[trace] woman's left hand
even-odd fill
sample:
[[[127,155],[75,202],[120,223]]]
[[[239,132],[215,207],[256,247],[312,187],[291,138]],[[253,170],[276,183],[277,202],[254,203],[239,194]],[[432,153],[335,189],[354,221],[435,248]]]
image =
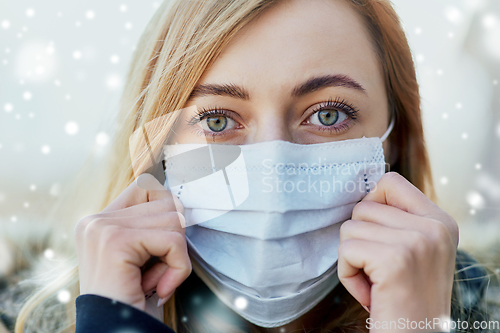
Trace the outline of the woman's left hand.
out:
[[[389,172],[382,177],[375,188],[360,202],[354,208],[351,220],[346,221],[341,225],[338,267],[338,275],[341,282],[354,298],[363,305],[370,307],[370,332],[379,332],[426,331],[430,331],[429,324],[422,326],[426,323],[450,318],[452,289],[458,240],[458,227],[454,219],[443,211],[407,180],[397,173]],[[382,329],[382,325],[392,321],[399,325],[396,329]],[[407,327],[412,322],[423,322],[418,329]],[[431,327],[439,331],[439,326]]]

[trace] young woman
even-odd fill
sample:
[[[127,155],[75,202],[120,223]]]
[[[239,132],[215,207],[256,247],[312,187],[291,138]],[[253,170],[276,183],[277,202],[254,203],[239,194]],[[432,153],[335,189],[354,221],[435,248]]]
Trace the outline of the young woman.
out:
[[[433,194],[431,174],[423,137],[418,87],[411,55],[403,30],[389,0],[173,0],[164,2],[148,26],[137,48],[126,86],[110,166],[106,196],[100,208],[77,223],[75,230],[78,264],[67,277],[41,290],[26,303],[17,320],[16,332],[21,333],[31,313],[42,312],[42,303],[68,282],[79,287],[76,321],[73,315],[75,308],[71,301],[67,331],[106,332],[116,330],[180,332],[303,332],[362,331],[378,332],[429,331],[429,326],[415,328],[409,324],[444,319],[472,321],[480,317],[481,286],[456,282],[481,276],[482,270],[464,270],[473,260],[457,250],[458,230],[456,222],[432,202]],[[378,178],[377,188],[350,205],[348,215],[331,234],[336,256],[328,265],[337,268],[330,285],[324,283],[315,294],[299,283],[312,280],[294,281],[296,289],[282,292],[289,299],[268,305],[263,299],[239,298],[243,303],[231,305],[221,296],[228,285],[208,276],[222,276],[224,252],[211,262],[211,271],[193,247],[195,236],[185,224],[189,219],[181,201],[152,176],[145,174],[135,179],[148,157],[146,149],[130,157],[131,137],[159,119],[153,132],[175,133],[168,144],[203,142],[226,145],[268,147],[278,141],[290,142],[273,146],[276,153],[293,146],[308,151],[319,145],[327,146],[389,135],[383,143],[383,157],[393,171]],[[272,283],[287,279],[287,269],[272,277],[263,267],[276,258],[276,253],[253,253],[252,260],[233,262],[232,272],[244,271],[243,281],[258,270]],[[164,143],[164,135],[149,136],[147,146],[155,151]],[[339,156],[325,153],[325,157],[342,158],[348,154],[359,154],[360,145],[352,144]],[[312,261],[321,262],[329,258],[319,248]],[[465,304],[461,300],[463,287],[469,295],[478,295]],[[408,326],[384,327],[385,323],[402,321]],[[195,130],[180,131],[178,125],[187,123]],[[307,238],[307,244],[320,244],[319,237]],[[307,274],[306,265],[292,274]],[[227,240],[211,245],[221,250]],[[230,289],[243,295],[246,289],[242,287]],[[241,252],[251,251],[241,242]],[[177,110],[188,110],[187,119]],[[303,225],[311,224],[311,219],[303,218]],[[190,233],[191,242],[189,247],[185,235]],[[323,277],[325,269],[313,277]],[[304,246],[304,237],[296,243]],[[434,331],[445,330],[435,325]]]

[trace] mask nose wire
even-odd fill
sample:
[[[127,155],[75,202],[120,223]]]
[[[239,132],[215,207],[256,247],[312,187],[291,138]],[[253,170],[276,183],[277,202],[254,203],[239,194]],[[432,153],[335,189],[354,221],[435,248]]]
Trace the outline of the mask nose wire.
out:
[[[390,134],[394,126],[395,121],[395,117],[393,115],[391,118],[391,121],[385,133],[380,138],[381,141],[384,142]]]

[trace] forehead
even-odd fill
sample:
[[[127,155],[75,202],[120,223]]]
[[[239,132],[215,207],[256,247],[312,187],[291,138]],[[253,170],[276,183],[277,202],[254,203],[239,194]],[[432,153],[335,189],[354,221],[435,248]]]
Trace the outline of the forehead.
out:
[[[344,0],[286,0],[277,3],[274,7],[267,10],[240,30],[205,74],[201,81],[206,82],[221,81],[242,82],[251,86],[256,81],[262,88],[262,75],[273,79],[265,81],[281,87],[288,87],[305,78],[319,74],[348,74],[357,80],[363,82],[366,89],[382,84],[380,66],[374,51],[373,44],[364,24],[362,17]]]

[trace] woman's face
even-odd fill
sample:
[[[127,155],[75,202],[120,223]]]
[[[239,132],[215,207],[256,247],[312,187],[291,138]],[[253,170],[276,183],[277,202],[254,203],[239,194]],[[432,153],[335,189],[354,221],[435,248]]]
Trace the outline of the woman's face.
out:
[[[177,143],[200,142],[200,136],[210,142],[241,145],[273,140],[283,140],[303,144],[309,144],[365,137],[381,137],[388,127],[389,113],[382,71],[367,31],[360,16],[343,0],[291,0],[280,2],[243,28],[202,76],[186,106],[195,106],[202,114],[190,113],[183,115],[184,130],[178,131]]]

